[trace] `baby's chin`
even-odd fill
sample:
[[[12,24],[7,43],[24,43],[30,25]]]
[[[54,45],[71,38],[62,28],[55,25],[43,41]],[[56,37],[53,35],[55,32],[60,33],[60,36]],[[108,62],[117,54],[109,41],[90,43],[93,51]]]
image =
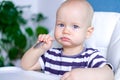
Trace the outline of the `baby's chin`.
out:
[[[59,43],[64,47],[73,47],[73,44],[72,44],[68,42],[63,42],[65,43]]]

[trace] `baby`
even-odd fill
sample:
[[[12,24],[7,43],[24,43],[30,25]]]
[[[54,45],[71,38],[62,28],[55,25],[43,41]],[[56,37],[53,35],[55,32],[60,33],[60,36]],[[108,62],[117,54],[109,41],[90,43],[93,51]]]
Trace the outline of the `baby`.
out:
[[[106,71],[108,70],[108,72],[111,77],[110,79],[108,78],[105,80],[111,80],[113,79],[113,75],[112,72],[108,66],[108,64],[106,60],[100,53],[97,49],[90,48],[86,48],[86,46],[84,46],[84,41],[91,36],[91,35],[94,30],[94,29],[91,25],[92,20],[94,11],[90,4],[85,0],[68,0],[64,2],[59,8],[56,15],[56,19],[55,32],[54,31],[55,40],[63,46],[60,48],[51,48],[54,40],[53,36],[52,38],[49,34],[43,34],[39,35],[37,43],[42,42],[41,46],[37,47],[37,48],[33,46],[25,53],[21,61],[21,64],[24,69],[29,70],[43,70],[45,73],[50,74],[60,75],[62,76],[61,80],[82,80],[89,79],[93,80],[97,78],[93,78],[90,77],[86,78],[81,78],[77,76],[77,79],[73,79],[71,76],[73,71],[77,71],[76,72],[75,74],[84,75],[82,74],[77,72],[78,69],[78,71],[80,70],[81,71],[82,69],[89,72],[93,69],[96,69],[98,68],[98,74],[96,70],[96,74],[91,75],[91,74],[95,72],[92,72],[88,74],[92,76],[93,77],[97,77],[93,75],[101,74],[100,73],[99,68],[100,68],[102,72],[103,70]],[[104,76],[109,76],[103,72]],[[102,74],[101,78],[103,76]],[[99,79],[102,80],[102,78]]]

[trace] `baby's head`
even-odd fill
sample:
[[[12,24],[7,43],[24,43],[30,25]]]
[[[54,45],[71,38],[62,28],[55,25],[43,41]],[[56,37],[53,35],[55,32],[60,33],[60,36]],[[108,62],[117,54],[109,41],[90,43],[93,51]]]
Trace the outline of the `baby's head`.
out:
[[[56,40],[57,40],[60,44],[62,40],[66,42],[69,42],[70,41],[72,46],[72,44],[78,44],[75,42],[77,42],[81,44],[83,43],[85,39],[89,37],[93,31],[93,27],[91,27],[92,20],[94,11],[93,10],[93,9],[89,3],[85,0],[66,0],[59,8],[56,15],[56,20],[55,35]],[[75,39],[72,39],[73,38]]]
[[[86,26],[91,26],[91,24],[94,12],[93,9],[89,3],[85,0],[66,0],[59,8],[57,12],[56,17],[57,18],[60,16],[65,15],[66,16],[70,16],[68,17],[77,21],[76,17],[79,18],[80,18],[80,23],[85,25]]]

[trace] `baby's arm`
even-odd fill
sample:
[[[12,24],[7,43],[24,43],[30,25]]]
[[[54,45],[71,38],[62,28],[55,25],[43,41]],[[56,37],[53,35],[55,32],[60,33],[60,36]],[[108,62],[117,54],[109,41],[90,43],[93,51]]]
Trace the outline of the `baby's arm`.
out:
[[[66,73],[62,76],[61,80],[114,80],[114,76],[113,72],[110,68],[109,66],[105,65],[104,67],[100,68],[82,68],[74,69],[71,71]]]
[[[23,56],[21,60],[21,66],[23,69],[30,70],[36,70],[41,69],[40,63],[38,61],[40,56],[46,52],[44,51],[46,51],[51,48],[53,39],[50,35],[39,35],[37,43],[39,42],[43,42],[43,44],[39,47],[35,48],[34,46],[29,49]]]

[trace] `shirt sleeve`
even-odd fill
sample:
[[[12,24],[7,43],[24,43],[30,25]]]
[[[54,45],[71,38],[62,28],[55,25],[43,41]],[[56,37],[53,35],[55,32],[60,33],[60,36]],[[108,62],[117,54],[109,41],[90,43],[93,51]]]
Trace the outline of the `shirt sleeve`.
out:
[[[91,55],[89,58],[88,64],[88,68],[100,68],[106,65],[107,64],[107,60],[101,55],[99,54],[101,53],[97,52],[92,54]]]
[[[40,67],[41,65],[42,70],[44,70],[45,64],[45,59],[43,58],[45,58],[43,54],[39,59]]]

